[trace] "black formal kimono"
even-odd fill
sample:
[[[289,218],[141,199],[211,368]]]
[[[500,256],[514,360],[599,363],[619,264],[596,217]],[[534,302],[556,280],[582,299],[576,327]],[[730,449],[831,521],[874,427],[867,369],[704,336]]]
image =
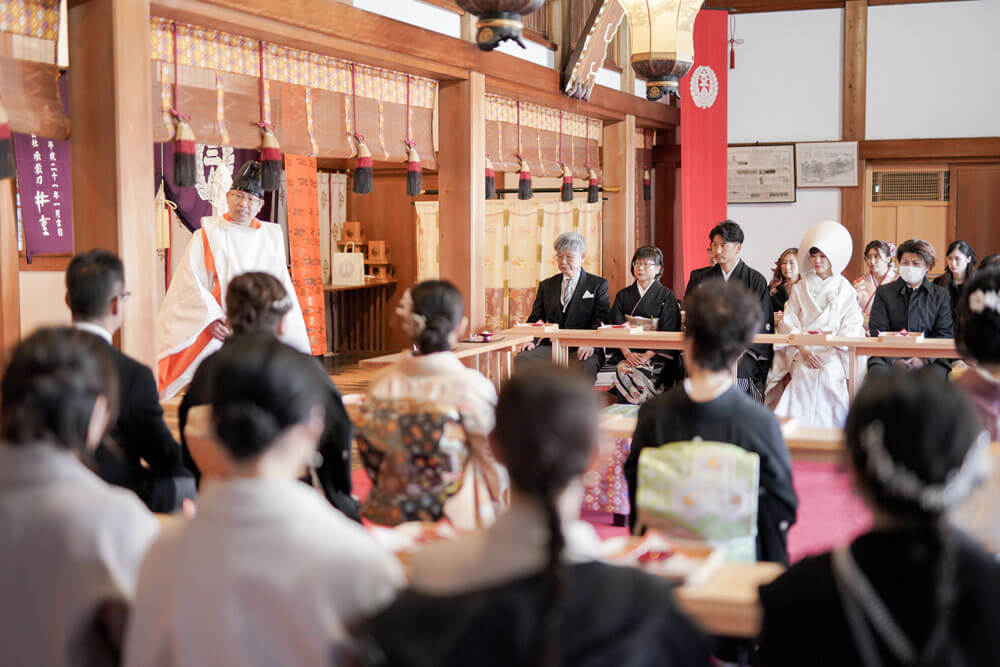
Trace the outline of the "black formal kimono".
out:
[[[558,323],[561,329],[595,329],[610,322],[609,286],[606,279],[581,270],[575,289],[564,310],[561,303],[563,275],[559,273],[542,281],[539,285],[528,321],[532,323],[541,320],[547,323]],[[518,366],[537,360],[544,360],[551,344],[548,339],[539,339],[537,348],[519,354],[514,360]],[[579,364],[591,378],[595,377],[603,362],[602,351],[598,348],[590,358]],[[570,358],[574,361],[576,349],[571,347]]]
[[[634,528],[637,514],[636,501],[639,457],[643,448],[660,446],[668,443],[690,441],[697,437],[707,441],[730,443],[760,456],[757,551],[758,559],[788,564],[787,533],[796,520],[797,496],[792,480],[791,460],[776,418],[770,410],[752,400],[735,386],[711,401],[697,402],[690,399],[683,385],[680,384],[641,405],[628,457],[623,467],[633,510],[629,520]]]
[[[950,297],[946,289],[932,283],[926,279],[914,290],[901,278],[889,284],[880,286],[876,291],[869,320],[870,335],[877,336],[881,332],[893,332],[905,329],[909,332],[922,332],[926,338],[953,338],[953,324]],[[885,372],[895,363],[895,358],[883,357],[870,357],[868,361],[869,374]],[[945,377],[951,368],[949,359],[926,359],[926,363]]]
[[[950,300],[953,324],[957,318],[957,309],[964,284],[960,285],[956,284],[949,274],[946,273],[934,279],[933,284],[941,287],[947,290]],[[966,282],[969,282],[967,277]]]
[[[539,634],[549,598],[549,587],[543,575],[534,575],[478,591],[441,597],[408,590],[369,623],[366,662],[370,667],[449,667],[454,666],[501,667],[537,664],[540,650]],[[577,667],[605,667],[612,665],[639,667],[695,667],[712,665],[707,641],[694,624],[677,609],[669,582],[633,568],[590,562],[563,567],[563,590],[553,631],[559,656],[555,664]]]
[[[741,386],[758,401],[763,402],[763,394],[767,376],[771,364],[772,346],[753,343],[738,362],[737,375]],[[758,297],[761,302],[763,320],[759,333],[772,333],[774,321],[768,282],[763,276],[740,259],[730,276],[729,280],[736,280]],[[691,272],[685,294],[685,298],[702,282],[713,279],[724,279],[722,268],[719,264],[695,270]]]
[[[680,331],[680,310],[674,293],[656,280],[649,287],[644,295],[640,298],[638,284],[634,283],[618,292],[611,309],[611,324],[625,324],[628,316],[655,319],[657,331]],[[649,375],[655,387],[655,393],[659,393],[673,385],[679,378],[679,353],[670,351],[661,351],[648,362],[632,372],[641,372],[645,375]],[[625,360],[619,348],[609,348],[608,362],[617,366]],[[624,400],[629,400],[628,394],[634,394],[634,391],[626,391],[626,387],[618,386],[616,390]],[[629,347],[633,353],[642,353],[646,350]],[[618,385],[623,382],[629,383],[627,378],[621,378],[619,373]]]
[[[760,588],[760,597],[764,611],[762,631],[760,635],[761,663],[769,667],[862,665],[833,574],[831,554],[805,557],[773,582]],[[908,640],[919,650],[924,646],[934,619],[931,590],[934,584],[929,570],[912,561],[912,554],[921,553],[930,536],[900,529],[871,532],[857,538],[849,547],[852,557]],[[1000,566],[995,559],[967,537],[955,531],[950,538],[955,545],[954,577],[951,588],[954,598],[948,632],[952,654],[936,663],[950,667],[1000,664]],[[882,640],[875,639],[883,667],[900,665]]]
[[[130,489],[154,512],[171,513],[179,509],[183,499],[195,497],[194,482],[182,463],[181,450],[165,423],[153,373],[147,366],[129,357],[102,338],[116,370],[119,386],[119,407],[117,420],[110,428],[106,442],[98,446],[94,454],[97,473],[108,483]]]
[[[346,412],[339,391],[329,380],[325,406],[326,417],[324,430],[318,450],[324,460],[316,471],[319,483],[330,503],[348,517],[360,522],[358,503],[351,496],[352,486],[351,475],[351,447],[353,439],[353,426]],[[178,415],[184,464],[200,481],[200,473],[190,454],[184,435],[189,409],[199,405],[206,405],[212,403],[211,390],[217,370],[219,350],[205,358],[201,363],[191,382],[179,408]],[[226,340],[223,347],[239,336],[238,334]]]
[[[779,287],[770,296],[773,313],[783,312],[786,304],[790,295],[787,289],[783,287]]]

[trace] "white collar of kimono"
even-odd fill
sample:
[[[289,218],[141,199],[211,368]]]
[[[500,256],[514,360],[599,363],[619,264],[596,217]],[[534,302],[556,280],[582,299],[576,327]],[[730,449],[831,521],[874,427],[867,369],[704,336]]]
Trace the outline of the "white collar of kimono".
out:
[[[467,371],[468,369],[451,350],[423,355],[416,355],[411,351],[404,354],[399,363],[400,369],[407,375],[439,375]]]
[[[833,221],[823,221],[813,226],[802,239],[799,246],[799,263],[800,269],[805,276],[814,273],[809,256],[809,250],[814,247],[819,249],[826,255],[830,262],[833,275],[841,274],[846,268],[851,258],[853,250],[853,242],[849,231],[840,223]]]
[[[653,284],[652,282],[644,289],[638,280],[635,283],[638,291],[640,300],[644,297],[645,294],[648,290]]]
[[[722,274],[723,279],[728,282],[732,274],[738,267],[741,261],[741,258],[738,258],[736,263],[731,271],[727,272],[724,268],[724,266],[720,264],[719,267]]]

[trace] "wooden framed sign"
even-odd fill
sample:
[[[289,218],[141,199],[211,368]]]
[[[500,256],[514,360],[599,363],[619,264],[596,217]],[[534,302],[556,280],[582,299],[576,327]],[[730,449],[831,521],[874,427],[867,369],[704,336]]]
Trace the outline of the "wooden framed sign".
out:
[[[794,146],[790,144],[773,146],[729,146],[728,151],[728,203],[775,203],[796,201]]]

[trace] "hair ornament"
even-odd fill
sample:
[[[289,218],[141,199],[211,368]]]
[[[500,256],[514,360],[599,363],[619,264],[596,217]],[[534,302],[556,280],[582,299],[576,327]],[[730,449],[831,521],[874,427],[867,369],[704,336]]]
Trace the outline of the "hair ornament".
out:
[[[973,313],[981,314],[986,307],[995,312],[1000,313],[1000,292],[996,291],[985,291],[978,289],[969,294],[968,300],[969,308]]]
[[[404,329],[411,338],[416,338],[423,332],[426,327],[426,320],[425,316],[413,312],[413,302],[410,290],[405,290],[395,311],[402,321]]]
[[[907,468],[896,463],[884,446],[884,425],[877,421],[864,428],[860,436],[860,443],[867,456],[867,468],[888,492],[900,499],[915,502],[925,511],[939,513],[950,509],[966,498],[981,481],[989,476],[992,470],[992,461],[989,454],[990,438],[987,432],[982,432],[966,455],[960,467],[950,472],[944,484],[928,484]]]
[[[288,295],[284,297],[273,301],[271,305],[271,310],[277,312],[287,312],[291,310],[293,306],[292,298]]]

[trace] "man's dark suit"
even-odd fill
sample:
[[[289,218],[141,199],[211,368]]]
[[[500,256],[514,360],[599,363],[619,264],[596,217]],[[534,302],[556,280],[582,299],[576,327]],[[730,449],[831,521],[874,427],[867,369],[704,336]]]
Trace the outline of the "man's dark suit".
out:
[[[539,285],[528,322],[541,320],[547,323],[558,323],[561,329],[596,329],[602,324],[610,323],[610,309],[609,286],[606,279],[581,270],[575,289],[565,309],[561,305],[563,274],[558,274],[542,281]],[[550,359],[549,339],[542,339],[534,350],[520,353],[514,360],[518,366],[538,360]],[[603,353],[598,348],[590,358],[578,364],[591,379],[595,378],[603,362]],[[575,348],[570,350],[570,360],[576,359]]]
[[[749,392],[762,401],[767,375],[771,365],[772,349],[769,345],[752,344],[748,350],[739,360],[737,371],[737,377],[750,383],[755,391]],[[767,279],[740,260],[728,279],[743,285],[761,301],[763,320],[759,333],[773,333],[773,316]],[[685,294],[685,300],[700,283],[713,279],[723,279],[722,266],[717,265],[691,271]]]
[[[119,384],[119,412],[117,420],[108,433],[108,442],[100,445],[94,453],[99,475],[109,483],[133,490],[153,512],[169,513],[179,509],[181,500],[195,497],[194,481],[182,464],[181,450],[165,423],[154,377],[150,369],[104,341],[115,366]]]

